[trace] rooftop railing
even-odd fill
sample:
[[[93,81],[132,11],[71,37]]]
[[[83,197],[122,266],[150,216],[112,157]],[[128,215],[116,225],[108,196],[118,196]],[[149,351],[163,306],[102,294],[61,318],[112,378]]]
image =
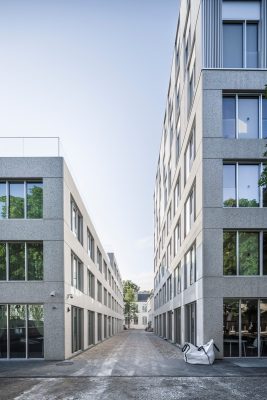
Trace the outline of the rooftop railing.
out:
[[[60,137],[0,137],[0,157],[58,157],[61,155],[60,146]]]

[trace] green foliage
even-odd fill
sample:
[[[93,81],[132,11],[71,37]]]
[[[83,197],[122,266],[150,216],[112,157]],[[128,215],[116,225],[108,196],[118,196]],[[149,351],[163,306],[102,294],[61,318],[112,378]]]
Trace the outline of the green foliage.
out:
[[[240,275],[257,275],[259,272],[259,242],[258,233],[248,232],[239,232],[239,261]]]
[[[42,218],[43,214],[43,191],[42,184],[35,183],[37,184],[28,184],[27,197],[27,218]]]
[[[6,244],[4,243],[0,243],[0,280],[6,280]]]
[[[127,281],[123,281],[123,290],[124,310],[124,315],[129,327],[130,325],[131,320],[133,320],[136,316],[137,311],[138,311],[136,302],[137,298],[137,293],[139,289],[139,288],[136,284],[129,280],[125,280]]]
[[[9,217],[12,218],[24,218],[24,198],[22,197],[9,196]]]
[[[224,275],[236,275],[236,233],[234,232],[224,232],[223,237],[223,261]]]
[[[29,243],[27,246],[27,250],[28,272],[28,280],[42,280],[43,278],[43,251],[42,244],[40,243]]]
[[[259,207],[259,204],[256,199],[251,199],[251,200],[243,198],[241,199],[239,199],[239,207]],[[236,200],[231,198],[224,201],[224,207],[236,207]]]

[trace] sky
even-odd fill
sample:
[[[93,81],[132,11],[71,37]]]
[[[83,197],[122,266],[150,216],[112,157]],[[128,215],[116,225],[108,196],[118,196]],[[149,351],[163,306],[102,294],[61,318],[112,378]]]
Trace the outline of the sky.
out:
[[[115,253],[123,279],[130,279],[139,285],[142,290],[150,290],[153,286],[153,194],[156,171],[178,15],[178,0],[0,0],[0,136],[59,136],[67,163],[73,175],[104,248]]]

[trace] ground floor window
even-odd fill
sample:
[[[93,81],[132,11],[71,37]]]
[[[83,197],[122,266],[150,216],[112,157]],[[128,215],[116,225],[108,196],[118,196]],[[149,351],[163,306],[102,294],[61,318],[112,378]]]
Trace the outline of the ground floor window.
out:
[[[134,325],[138,325],[138,317],[134,317]]]
[[[82,350],[82,326],[83,328],[82,314],[83,310],[80,308],[76,307],[72,307],[72,353]]]
[[[175,341],[177,344],[181,344],[181,308],[176,308],[174,311],[174,331]]]
[[[92,311],[88,311],[88,346],[92,345],[94,344],[94,340],[95,322],[95,313]]]
[[[173,312],[171,311],[169,311],[168,314],[168,340],[172,340],[172,316]]]
[[[224,299],[224,308],[223,312],[224,328],[224,357],[252,357],[267,356],[267,299]]]
[[[44,358],[44,348],[43,344],[44,338],[44,320],[43,305],[31,304],[33,305],[19,304],[14,304],[10,305],[0,305],[0,358]]]
[[[186,341],[196,345],[196,301],[185,306],[186,329]]]
[[[104,315],[104,339],[108,338],[107,337],[107,317],[108,316]]]
[[[98,341],[101,341],[102,339],[102,314],[97,314],[98,318]]]

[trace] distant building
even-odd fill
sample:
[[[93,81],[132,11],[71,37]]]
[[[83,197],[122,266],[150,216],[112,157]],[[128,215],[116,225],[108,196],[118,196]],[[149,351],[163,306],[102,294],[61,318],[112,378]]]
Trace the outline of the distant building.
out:
[[[150,295],[150,291],[141,291],[136,294],[136,299],[137,309],[136,318],[133,319],[130,324],[130,328],[133,329],[145,329],[148,325],[148,316],[147,305],[147,301]]]

